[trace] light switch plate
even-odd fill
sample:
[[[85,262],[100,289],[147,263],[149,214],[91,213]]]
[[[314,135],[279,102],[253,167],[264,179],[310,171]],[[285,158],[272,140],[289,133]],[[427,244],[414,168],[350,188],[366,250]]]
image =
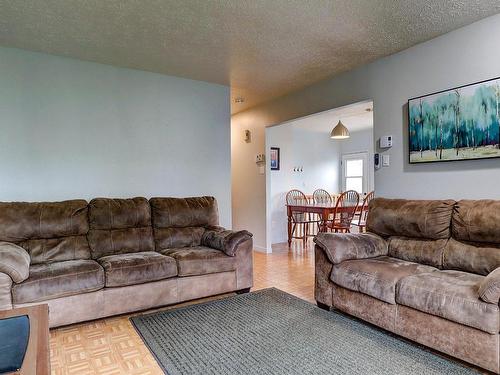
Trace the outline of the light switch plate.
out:
[[[383,155],[382,158],[382,163],[383,167],[387,167],[390,166],[390,155]]]

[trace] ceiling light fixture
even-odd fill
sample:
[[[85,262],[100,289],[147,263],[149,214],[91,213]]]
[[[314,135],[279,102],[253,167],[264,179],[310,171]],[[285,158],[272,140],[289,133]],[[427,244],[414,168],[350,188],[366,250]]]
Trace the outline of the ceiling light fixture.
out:
[[[346,139],[350,137],[350,134],[348,130],[340,120],[339,120],[338,124],[333,128],[330,134],[330,138],[335,139]]]

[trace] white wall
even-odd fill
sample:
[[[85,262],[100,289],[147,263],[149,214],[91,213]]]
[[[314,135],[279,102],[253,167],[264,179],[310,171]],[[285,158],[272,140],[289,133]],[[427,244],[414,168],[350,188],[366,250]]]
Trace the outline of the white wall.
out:
[[[228,87],[201,82],[8,48],[0,48],[0,201],[23,200],[32,201],[77,198],[151,196],[180,196],[213,195],[218,199],[222,226],[231,226],[230,159],[230,120]]]
[[[496,47],[500,38],[500,15],[496,15],[357,69],[238,114],[232,116],[232,128],[237,129],[245,123],[252,123],[255,139],[263,139],[264,127],[287,120],[369,99],[374,100],[374,135],[376,140],[385,135],[393,135],[394,145],[387,153],[391,155],[391,166],[381,169],[375,173],[375,185],[378,196],[410,198],[487,198],[500,199],[500,166],[498,160],[467,161],[416,165],[408,165],[408,160],[406,99],[444,89],[500,76],[500,49]],[[247,195],[246,199],[258,208],[249,213],[239,209],[234,209],[233,216],[240,226],[244,227],[248,223],[264,222],[266,214],[262,202],[263,179],[249,178],[244,181],[246,191],[260,193]],[[265,232],[259,226],[259,232],[255,232],[257,241],[265,243]],[[239,194],[242,183],[233,179],[233,194]],[[252,146],[264,153],[264,142]],[[240,152],[239,160],[246,159],[245,150]],[[240,167],[236,160],[235,170]],[[233,143],[233,148],[240,145]]]
[[[267,163],[267,219],[268,232],[272,235],[268,236],[267,251],[271,249],[271,244],[285,242],[287,241],[287,216],[285,204],[286,193],[292,189],[298,189],[307,194],[312,194],[314,190],[322,188],[332,193],[339,192],[340,148],[340,141],[331,140],[327,134],[296,128],[293,122],[266,129],[267,159],[269,159],[269,147],[280,147],[280,171],[271,171],[269,163]],[[302,172],[292,171],[298,167],[302,167]]]

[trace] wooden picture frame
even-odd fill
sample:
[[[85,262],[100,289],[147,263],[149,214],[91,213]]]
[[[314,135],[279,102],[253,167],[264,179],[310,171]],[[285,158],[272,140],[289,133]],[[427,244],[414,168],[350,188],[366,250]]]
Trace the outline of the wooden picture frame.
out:
[[[280,148],[276,147],[271,147],[270,150],[270,164],[271,170],[280,170]]]
[[[500,77],[495,78],[449,89],[414,98],[408,100],[408,120],[409,164],[500,158]]]

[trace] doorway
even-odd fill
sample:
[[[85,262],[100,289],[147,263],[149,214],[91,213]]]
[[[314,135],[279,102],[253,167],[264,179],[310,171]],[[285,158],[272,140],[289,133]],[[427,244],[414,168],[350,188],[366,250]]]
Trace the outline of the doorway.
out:
[[[324,189],[333,196],[337,196],[343,191],[352,189],[357,191],[362,195],[374,190],[374,167],[373,163],[375,146],[373,131],[373,101],[366,101],[321,112],[289,121],[266,128],[266,160],[270,160],[271,147],[280,149],[280,166],[278,170],[271,170],[270,163],[266,162],[266,252],[271,253],[274,246],[280,248],[288,241],[287,225],[288,221],[285,198],[288,191],[294,189],[301,190],[309,200],[316,189]],[[350,136],[346,139],[331,139],[329,134],[340,120],[348,129]]]

